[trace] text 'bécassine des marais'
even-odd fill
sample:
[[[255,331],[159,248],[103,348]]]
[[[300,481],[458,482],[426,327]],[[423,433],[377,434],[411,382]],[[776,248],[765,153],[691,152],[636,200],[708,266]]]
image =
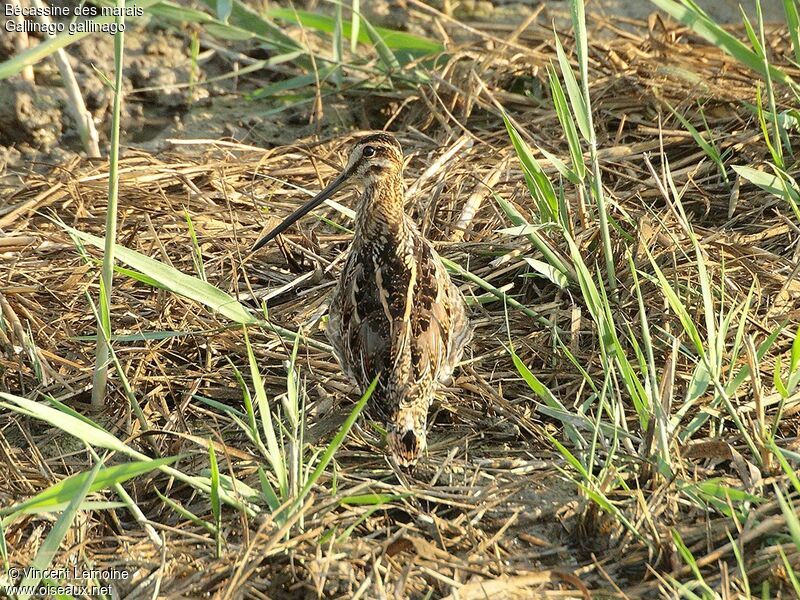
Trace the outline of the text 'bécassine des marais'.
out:
[[[144,9],[136,5],[131,5],[123,7],[99,7],[81,4],[73,7],[65,6],[20,6],[20,4],[4,4],[4,16],[9,17],[32,17],[28,19],[19,19],[7,18],[3,24],[3,29],[8,32],[45,33],[51,36],[67,31],[70,35],[101,32],[112,34],[125,30],[124,22],[98,22],[90,18],[97,17],[113,18],[120,17],[143,17]],[[71,21],[67,25],[62,21],[51,21],[50,18],[72,18],[80,16],[91,20]]]
[[[141,17],[145,14],[143,8],[133,5],[122,7],[99,7],[91,5],[65,6],[22,6],[18,4],[4,4],[4,16],[27,16],[34,17],[38,16],[57,17],[71,17],[75,16],[92,17],[122,16],[131,17]]]

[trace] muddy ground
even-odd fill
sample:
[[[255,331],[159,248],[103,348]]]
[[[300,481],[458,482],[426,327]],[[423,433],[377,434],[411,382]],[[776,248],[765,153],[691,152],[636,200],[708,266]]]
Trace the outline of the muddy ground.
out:
[[[222,44],[208,38],[213,47],[202,43],[195,78],[200,84],[189,88],[193,67],[191,58],[189,30],[153,20],[130,23],[125,38],[124,105],[122,127],[122,146],[156,153],[171,146],[169,139],[226,139],[267,148],[310,135],[346,131],[356,124],[363,129],[370,129],[369,116],[351,106],[329,106],[319,121],[306,106],[273,114],[276,104],[269,100],[246,100],[241,96],[256,87],[252,79],[229,79],[212,83],[203,83],[266,54],[252,44]],[[72,117],[66,107],[66,97],[57,68],[48,59],[37,66],[35,85],[15,77],[0,84],[0,190],[12,188],[28,169],[46,172],[83,151]],[[103,149],[107,144],[112,96],[99,73],[113,79],[113,37],[95,34],[69,46],[69,57],[88,109],[93,113]],[[541,3],[474,0],[448,3],[454,17],[473,24],[519,22]],[[645,20],[656,11],[650,2],[626,0],[603,0],[587,3],[588,24],[611,15]],[[366,2],[364,11],[375,25],[409,29],[405,2]],[[708,0],[698,3],[719,23],[741,23],[738,0]],[[569,25],[567,0],[547,0],[538,21]],[[785,18],[780,0],[762,1],[765,20],[777,22]],[[0,60],[5,60],[15,52],[10,35],[0,36]],[[304,8],[325,10],[324,3],[309,0]],[[415,21],[409,28],[424,34],[426,25]],[[442,9],[440,1],[430,3]],[[753,7],[746,8],[752,17]]]

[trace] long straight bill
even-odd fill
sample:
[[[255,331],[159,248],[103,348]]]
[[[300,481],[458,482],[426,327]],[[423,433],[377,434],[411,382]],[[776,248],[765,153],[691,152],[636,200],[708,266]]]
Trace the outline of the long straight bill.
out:
[[[281,223],[255,244],[251,251],[251,253],[256,251],[285,231],[298,220],[318,206],[333,195],[344,183],[351,175],[352,168],[343,172],[317,195],[295,211]]]

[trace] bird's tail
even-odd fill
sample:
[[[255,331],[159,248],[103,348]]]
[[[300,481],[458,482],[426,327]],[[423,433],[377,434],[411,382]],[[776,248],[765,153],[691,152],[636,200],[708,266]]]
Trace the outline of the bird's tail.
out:
[[[388,425],[388,444],[390,452],[400,466],[407,467],[415,465],[427,447],[426,431],[427,415],[429,402],[415,402],[400,408]]]

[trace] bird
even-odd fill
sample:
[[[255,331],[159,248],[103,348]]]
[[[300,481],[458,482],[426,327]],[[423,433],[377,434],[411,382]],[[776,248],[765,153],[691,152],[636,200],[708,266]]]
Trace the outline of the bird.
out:
[[[404,209],[403,149],[394,136],[384,131],[359,137],[353,144],[345,168],[322,191],[294,212],[253,246],[251,253],[258,250],[338,191],[352,185],[360,189],[356,202],[354,235],[330,303],[326,333],[341,368],[355,386],[363,393],[377,376],[377,384],[366,406],[367,415],[385,425],[389,454],[402,467],[413,468],[427,448],[428,412],[436,393],[444,386],[451,384],[454,371],[473,335],[463,295],[451,279],[439,255]]]

